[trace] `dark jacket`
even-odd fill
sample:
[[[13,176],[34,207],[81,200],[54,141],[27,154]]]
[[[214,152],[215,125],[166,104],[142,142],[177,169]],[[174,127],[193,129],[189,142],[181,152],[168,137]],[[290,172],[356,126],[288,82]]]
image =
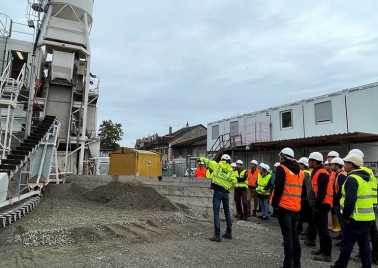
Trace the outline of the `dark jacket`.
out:
[[[237,174],[237,177],[238,183],[245,182],[247,179],[248,174],[247,171],[243,170],[239,171],[240,170],[236,170]],[[244,175],[242,176],[241,177],[241,173],[244,171]]]
[[[339,190],[337,194],[334,186],[334,197],[333,202],[334,206],[338,206],[340,204],[340,200],[342,196],[341,191],[341,189],[346,180],[347,176],[346,176],[342,174],[338,174],[337,177],[337,183],[339,186]]]
[[[315,207],[318,209],[325,207],[328,209],[330,208],[330,205],[326,204],[323,204],[323,202],[325,198],[327,193],[327,189],[329,180],[329,175],[323,173],[319,175],[318,182],[318,191],[315,202]],[[312,172],[312,178],[316,172],[321,168],[323,168],[323,166],[319,166],[319,167],[314,169]]]
[[[276,169],[275,177],[274,194],[272,200],[272,205],[274,208],[278,208],[284,189],[285,184],[286,176],[284,169],[280,166]],[[292,160],[285,160],[282,164],[284,165],[291,171],[295,174],[299,174],[300,172],[300,168],[298,164],[295,160],[291,161]],[[302,189],[302,199],[304,193],[305,189]]]
[[[310,174],[306,173],[305,172],[304,183],[304,193],[302,196],[302,205],[306,202],[310,207],[314,207],[315,203],[315,194],[312,187],[312,182]]]
[[[343,218],[348,221],[351,217],[353,213],[357,199],[358,185],[357,181],[353,178],[350,177],[350,175],[355,174],[361,177],[363,180],[368,181],[370,180],[370,174],[367,172],[363,170],[356,170],[349,173],[347,178],[345,182],[345,198],[343,212]]]

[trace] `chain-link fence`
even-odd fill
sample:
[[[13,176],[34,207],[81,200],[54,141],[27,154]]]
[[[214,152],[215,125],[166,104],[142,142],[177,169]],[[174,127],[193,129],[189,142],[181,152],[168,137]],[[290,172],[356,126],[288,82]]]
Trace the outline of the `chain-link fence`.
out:
[[[186,159],[178,159],[171,162],[167,164],[163,167],[163,176],[174,177],[194,177],[195,173],[197,158],[193,157],[189,157]]]

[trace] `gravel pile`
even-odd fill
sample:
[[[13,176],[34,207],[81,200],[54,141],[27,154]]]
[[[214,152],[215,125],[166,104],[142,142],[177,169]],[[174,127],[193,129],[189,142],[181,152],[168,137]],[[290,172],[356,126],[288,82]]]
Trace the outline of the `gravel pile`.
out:
[[[74,241],[70,232],[62,229],[62,230],[35,231],[15,235],[15,242],[19,243],[24,247],[52,246],[53,247],[66,245],[73,244]]]
[[[113,182],[106,185],[98,187],[92,190],[84,192],[83,196],[88,200],[104,204],[109,207],[127,210],[155,210],[155,209],[163,211],[175,211],[176,207],[166,198],[161,195],[152,188],[141,185],[127,184]]]

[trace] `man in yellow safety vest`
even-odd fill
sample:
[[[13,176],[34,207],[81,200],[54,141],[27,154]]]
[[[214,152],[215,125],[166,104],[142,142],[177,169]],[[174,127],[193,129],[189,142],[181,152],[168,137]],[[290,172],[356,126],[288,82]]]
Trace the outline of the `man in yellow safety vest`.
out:
[[[211,187],[214,191],[213,196],[213,203],[214,225],[214,237],[210,238],[211,241],[218,242],[222,241],[220,234],[220,220],[219,216],[221,203],[222,203],[225,215],[227,227],[225,234],[224,233],[223,238],[228,239],[232,239],[232,221],[230,212],[229,199],[229,195],[230,191],[234,188],[237,182],[236,176],[234,171],[231,165],[231,157],[225,153],[221,158],[221,160],[218,164],[216,161],[210,160],[206,158],[201,157],[199,161],[203,161],[208,168],[212,170],[212,172],[209,179],[211,180]]]
[[[341,251],[338,259],[332,267],[341,268],[346,268],[348,264],[350,257],[352,251],[355,243],[358,242],[362,267],[371,267],[372,260],[369,236],[369,232],[371,225],[375,222],[374,201],[374,196],[371,191],[371,176],[367,171],[361,168],[363,165],[363,159],[360,155],[354,154],[349,154],[344,158],[345,170],[348,174],[347,178],[341,189],[342,197],[340,201],[340,205],[342,212],[342,216],[345,223],[343,230],[343,241]]]

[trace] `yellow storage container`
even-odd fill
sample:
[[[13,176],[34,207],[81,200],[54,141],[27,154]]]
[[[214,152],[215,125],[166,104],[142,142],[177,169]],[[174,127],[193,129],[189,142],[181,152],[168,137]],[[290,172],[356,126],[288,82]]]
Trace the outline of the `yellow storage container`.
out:
[[[148,151],[137,150],[128,148],[120,148],[120,149],[111,153],[110,160],[109,174],[112,176],[161,176],[162,172],[161,159],[160,154]]]

